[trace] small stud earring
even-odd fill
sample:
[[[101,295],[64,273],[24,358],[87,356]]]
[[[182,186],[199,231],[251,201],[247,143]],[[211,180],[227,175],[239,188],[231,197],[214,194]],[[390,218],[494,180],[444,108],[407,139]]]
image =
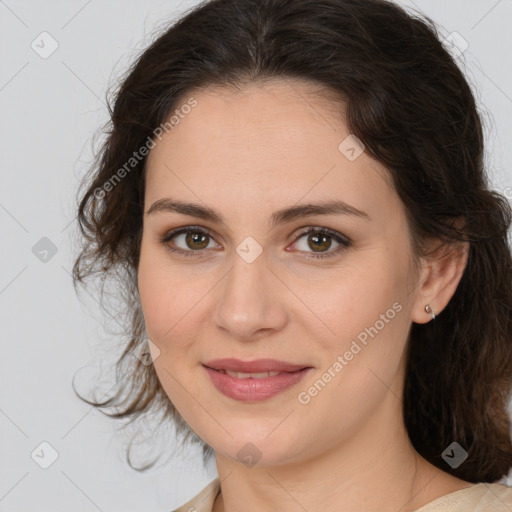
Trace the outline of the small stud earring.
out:
[[[432,320],[434,320],[436,318],[436,314],[435,313],[430,306],[431,305],[426,305],[425,308],[426,313],[430,314],[432,316]]]

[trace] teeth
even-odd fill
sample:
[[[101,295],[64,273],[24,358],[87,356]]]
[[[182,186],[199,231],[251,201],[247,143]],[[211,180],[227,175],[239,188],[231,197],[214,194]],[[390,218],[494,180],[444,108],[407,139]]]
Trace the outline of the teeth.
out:
[[[270,377],[275,376],[281,373],[282,372],[277,371],[250,373],[235,372],[226,370],[222,371],[233,377],[244,379],[249,378],[261,379]]]

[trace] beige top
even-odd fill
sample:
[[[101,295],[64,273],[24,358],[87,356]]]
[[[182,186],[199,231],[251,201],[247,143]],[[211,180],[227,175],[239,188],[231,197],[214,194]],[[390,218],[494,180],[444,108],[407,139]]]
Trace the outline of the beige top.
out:
[[[431,502],[416,510],[415,512],[512,512],[512,488],[502,484],[477,483],[470,487],[453,492],[443,496]],[[213,504],[220,491],[220,482],[218,477],[211,482],[196,496],[173,512],[212,512]]]

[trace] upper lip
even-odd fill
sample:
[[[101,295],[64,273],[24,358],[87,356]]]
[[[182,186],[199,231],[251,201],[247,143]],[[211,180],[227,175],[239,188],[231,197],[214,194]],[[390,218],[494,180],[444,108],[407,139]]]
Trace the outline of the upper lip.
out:
[[[244,361],[232,358],[210,360],[203,365],[216,370],[227,370],[235,372],[249,373],[266,372],[273,371],[292,372],[306,368],[310,368],[306,365],[289,363],[288,362],[272,359],[260,359],[249,361]]]

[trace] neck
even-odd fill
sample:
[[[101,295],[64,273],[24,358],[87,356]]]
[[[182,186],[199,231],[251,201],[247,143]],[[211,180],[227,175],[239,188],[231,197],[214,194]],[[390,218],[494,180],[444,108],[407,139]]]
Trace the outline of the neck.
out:
[[[412,512],[440,496],[471,485],[447,474],[429,463],[416,452],[410,441],[403,423],[401,411],[401,400],[391,391],[381,406],[366,423],[337,445],[314,457],[284,465],[257,465],[250,467],[221,454],[216,453],[216,463],[222,490],[214,505],[213,512],[259,512],[263,510],[279,510],[283,512],[295,512],[300,509],[339,512]]]

